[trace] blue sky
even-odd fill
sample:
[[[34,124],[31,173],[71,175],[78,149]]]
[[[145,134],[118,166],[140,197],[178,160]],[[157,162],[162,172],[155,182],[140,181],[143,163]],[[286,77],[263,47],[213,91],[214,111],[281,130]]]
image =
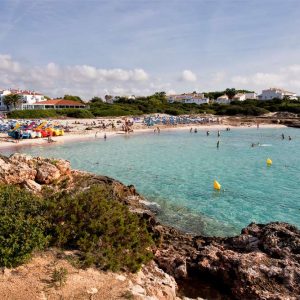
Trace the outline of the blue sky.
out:
[[[285,88],[300,94],[300,0],[162,0],[158,1],[144,0],[135,1],[123,0],[98,1],[84,0],[0,0],[0,88],[13,87],[35,89],[51,96],[59,96],[65,93],[77,94],[85,98],[107,94],[150,94],[156,91],[177,92],[219,90],[227,87],[246,88],[258,91],[273,86]]]

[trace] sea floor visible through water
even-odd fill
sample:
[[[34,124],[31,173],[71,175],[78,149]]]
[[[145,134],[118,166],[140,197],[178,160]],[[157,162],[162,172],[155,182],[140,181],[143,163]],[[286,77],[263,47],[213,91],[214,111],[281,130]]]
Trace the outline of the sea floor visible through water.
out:
[[[17,152],[46,157],[70,159],[73,168],[84,170],[112,177],[128,185],[132,183],[147,200],[158,204],[158,217],[162,222],[191,233],[215,236],[230,236],[238,234],[240,230],[251,222],[264,223],[274,221],[288,222],[300,227],[300,130],[295,128],[252,129],[233,129],[229,131],[222,131],[219,139],[216,130],[210,132],[208,137],[206,131],[199,129],[197,133],[186,130],[161,132],[160,134],[147,133],[129,136],[116,136],[106,140],[100,139],[85,140],[55,145],[50,144],[19,147]],[[212,186],[215,179],[222,185],[221,191],[215,191]],[[267,157],[273,160],[272,166],[266,166]],[[14,150],[4,149],[1,154],[10,154]],[[219,148],[215,147],[220,140]],[[282,132],[286,138],[282,140]],[[252,143],[259,144],[251,147]],[[292,140],[287,140],[290,135]]]

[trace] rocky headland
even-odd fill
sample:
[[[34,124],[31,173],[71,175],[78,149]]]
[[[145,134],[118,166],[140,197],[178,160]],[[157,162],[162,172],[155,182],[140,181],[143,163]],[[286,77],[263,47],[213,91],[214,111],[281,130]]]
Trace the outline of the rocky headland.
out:
[[[202,299],[300,299],[300,231],[295,227],[286,223],[251,224],[244,228],[239,236],[224,238],[188,235],[168,226],[161,224],[156,220],[155,215],[145,204],[143,197],[138,194],[133,186],[126,186],[116,180],[104,176],[100,176],[76,170],[72,170],[69,162],[64,160],[33,157],[23,154],[14,154],[9,157],[0,156],[0,183],[18,185],[38,195],[43,193],[45,188],[53,193],[64,190],[69,191],[83,191],[96,184],[106,186],[113,194],[114,198],[128,206],[132,212],[136,213],[147,222],[148,230],[152,233],[156,243],[152,250],[154,255],[153,261],[145,266],[136,274],[125,274],[102,273],[108,280],[117,279],[116,282],[121,282],[120,291],[114,291],[114,299],[176,299],[185,298]],[[18,269],[26,267],[22,266],[11,270],[4,269],[0,279],[0,295],[5,296],[5,289],[14,282],[21,276],[25,280],[30,272],[23,272]],[[45,299],[74,298],[74,294],[66,290],[68,286],[58,292],[46,291],[37,282],[37,295]],[[83,296],[75,299],[105,299],[98,285],[89,295],[86,282],[78,293]],[[93,286],[106,279],[94,280],[102,272],[94,270],[80,273],[82,278],[88,278],[91,272],[101,272],[93,277]],[[58,256],[57,252],[50,249],[51,254],[43,254],[61,262],[66,254]],[[26,286],[22,286],[24,290],[18,290],[21,296],[15,299],[29,299],[34,297],[23,297],[26,293]],[[35,257],[29,264],[33,264],[37,258]],[[33,280],[39,280],[42,275]]]

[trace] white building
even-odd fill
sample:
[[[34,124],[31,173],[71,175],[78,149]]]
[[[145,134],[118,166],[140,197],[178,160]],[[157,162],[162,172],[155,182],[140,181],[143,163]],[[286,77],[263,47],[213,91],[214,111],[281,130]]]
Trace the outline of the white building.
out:
[[[250,99],[248,100],[257,100],[257,93],[253,92],[249,93],[245,93],[246,99],[246,100]]]
[[[188,93],[190,94],[172,95],[168,96],[167,100],[169,103],[180,102],[180,103],[193,104],[193,103],[199,105],[209,103],[209,99],[205,97],[203,93]]]
[[[246,98],[246,94],[244,93],[237,93],[233,98],[232,100],[239,101],[244,101],[248,98]]]
[[[252,100],[256,100],[257,98],[257,94],[254,92],[250,92],[252,93],[238,93],[234,96],[232,100],[239,101]]]
[[[41,94],[34,91],[25,90],[13,89],[2,89],[4,90],[0,90],[0,110],[7,110],[7,106],[4,103],[4,99],[6,95],[13,94],[17,94],[21,96],[21,109],[24,104],[31,104],[39,102],[46,100],[45,99],[44,95]]]
[[[214,101],[215,103],[224,104],[229,104],[230,102],[229,97],[225,94],[219,97]]]
[[[282,89],[276,88],[270,88],[262,91],[261,95],[259,97],[260,100],[271,100],[275,98],[282,99],[286,97],[287,97],[291,100],[297,100],[297,94],[292,92],[286,91]]]

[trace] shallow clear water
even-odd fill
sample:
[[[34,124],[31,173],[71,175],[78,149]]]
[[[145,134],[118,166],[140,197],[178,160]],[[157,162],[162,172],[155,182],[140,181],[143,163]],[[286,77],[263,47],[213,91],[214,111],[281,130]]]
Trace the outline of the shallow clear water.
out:
[[[216,149],[217,137],[216,131],[211,131],[211,135],[207,137],[204,130],[200,130],[196,133],[191,133],[187,130],[162,132],[158,135],[150,134],[112,137],[105,141],[99,138],[81,142],[19,148],[18,151],[36,155],[69,159],[72,163],[72,167],[110,176],[119,180],[126,184],[134,184],[139,192],[149,200],[158,203],[160,207],[158,217],[164,222],[189,232],[223,236],[238,234],[240,230],[251,222],[285,221],[300,226],[300,129],[286,128],[284,129],[234,129],[228,132],[221,130],[220,149]],[[222,186],[222,192],[213,191],[213,179],[218,180]],[[266,160],[269,156],[274,161],[271,167],[266,167]],[[262,146],[251,148],[250,144],[259,142]],[[280,139],[283,131],[287,139]],[[292,141],[287,140],[288,135],[292,136]],[[7,154],[11,151],[3,151]]]

